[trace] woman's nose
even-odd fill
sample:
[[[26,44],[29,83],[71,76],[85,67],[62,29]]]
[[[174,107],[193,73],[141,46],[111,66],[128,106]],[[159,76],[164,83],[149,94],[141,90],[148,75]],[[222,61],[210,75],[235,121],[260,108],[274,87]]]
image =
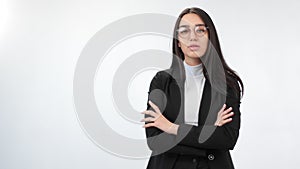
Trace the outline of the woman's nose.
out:
[[[197,35],[196,35],[195,31],[191,31],[190,34],[190,38],[189,36],[190,40],[196,40],[197,39]]]

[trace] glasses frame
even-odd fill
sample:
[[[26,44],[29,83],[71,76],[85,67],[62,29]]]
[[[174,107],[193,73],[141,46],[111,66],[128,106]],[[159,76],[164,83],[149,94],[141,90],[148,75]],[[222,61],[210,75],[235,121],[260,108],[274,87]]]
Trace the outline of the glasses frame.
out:
[[[183,26],[178,26],[180,27],[176,30],[177,36],[182,38],[185,39],[189,38],[191,36],[192,28],[191,30],[190,26],[186,25],[181,25]],[[193,31],[194,29],[194,34],[199,37],[201,37],[205,35],[205,32],[206,34],[209,30],[209,27],[205,24],[197,24],[195,25]],[[187,34],[187,36],[180,36],[179,29],[183,27],[185,27],[191,31]],[[200,26],[204,26],[206,29],[204,34],[200,35],[196,33],[196,28]]]

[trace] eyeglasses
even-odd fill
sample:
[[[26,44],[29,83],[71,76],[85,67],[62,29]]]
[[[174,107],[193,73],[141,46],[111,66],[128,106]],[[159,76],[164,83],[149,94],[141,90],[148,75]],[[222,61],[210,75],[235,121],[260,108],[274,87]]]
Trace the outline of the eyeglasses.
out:
[[[177,29],[177,33],[180,37],[185,39],[189,37],[190,37],[191,33],[191,30],[189,26],[185,25],[182,26],[181,26]],[[197,24],[196,26],[195,24],[194,31],[195,35],[198,35],[196,36],[201,37],[205,35],[208,30],[209,27],[204,24]]]

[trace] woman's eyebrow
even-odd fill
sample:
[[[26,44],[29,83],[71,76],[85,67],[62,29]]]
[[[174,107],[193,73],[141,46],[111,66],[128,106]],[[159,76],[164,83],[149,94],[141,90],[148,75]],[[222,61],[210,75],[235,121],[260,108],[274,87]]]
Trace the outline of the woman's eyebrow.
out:
[[[205,26],[205,24],[203,23],[199,24],[195,24],[195,26]],[[181,25],[178,27],[191,27],[188,25]]]
[[[201,24],[197,24],[194,26],[205,26],[205,24],[203,23]]]
[[[189,27],[189,25],[181,25],[178,27]]]

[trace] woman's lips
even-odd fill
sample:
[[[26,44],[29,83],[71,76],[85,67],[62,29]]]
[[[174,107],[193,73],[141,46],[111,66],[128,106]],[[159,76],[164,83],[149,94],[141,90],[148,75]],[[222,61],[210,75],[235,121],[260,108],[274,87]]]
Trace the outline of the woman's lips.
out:
[[[198,45],[191,45],[187,47],[189,48],[189,49],[193,51],[197,50],[201,47]]]

